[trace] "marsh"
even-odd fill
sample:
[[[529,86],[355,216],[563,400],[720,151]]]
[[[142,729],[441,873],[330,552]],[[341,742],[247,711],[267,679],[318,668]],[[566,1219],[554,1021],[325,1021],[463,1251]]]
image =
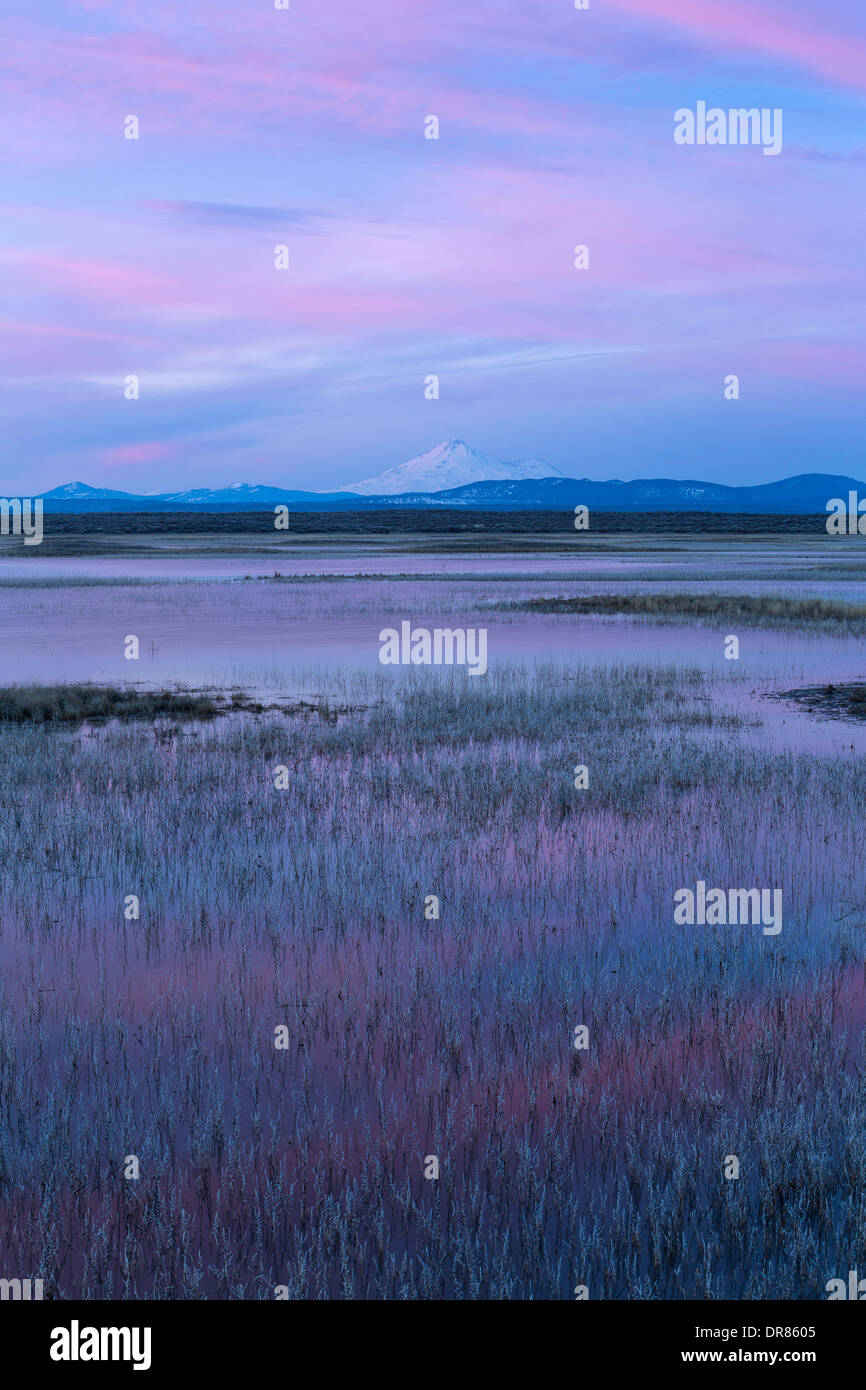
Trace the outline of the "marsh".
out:
[[[0,1266],[43,1278],[46,1297],[271,1299],[284,1287],[291,1298],[571,1298],[578,1282],[595,1298],[816,1298],[859,1243],[866,1140],[863,820],[866,814],[862,729],[763,697],[858,670],[861,639],[814,620],[744,633],[741,662],[723,662],[717,629],[505,610],[505,603],[551,593],[546,555],[532,572],[429,576],[242,581],[244,558],[231,574],[151,573],[137,561],[129,584],[29,582],[33,562],[3,594],[3,685],[101,682],[122,692],[134,664],[137,691],[205,690],[219,704],[239,689],[249,706],[225,717],[172,719],[172,737],[154,738],[154,720],[108,719],[95,740],[67,722],[0,722]],[[491,627],[489,669],[481,681],[459,667],[381,667],[377,634],[409,610],[420,623]],[[771,884],[785,896],[781,935],[672,922],[673,891],[697,880],[726,885]],[[725,589],[728,564],[738,566],[737,593],[780,592],[779,566],[796,552],[728,557],[704,580],[711,558],[696,549],[680,557],[682,583]],[[861,603],[864,579],[807,581],[798,562],[782,593]],[[577,595],[611,588],[563,559],[556,582]],[[621,558],[633,575],[666,574],[670,558],[645,549]],[[122,638],[141,635],[141,661],[123,662]],[[645,592],[656,578],[621,579],[621,592]],[[137,1156],[139,1179],[124,1180],[126,1156]],[[737,1182],[722,1173],[729,1154],[739,1157]],[[574,1052],[575,1027],[586,1027],[588,1047]],[[274,1049],[274,1029],[286,1026],[289,1047]],[[137,920],[123,915],[130,894],[141,904]],[[424,1179],[429,1156],[439,1160],[439,1179]]]

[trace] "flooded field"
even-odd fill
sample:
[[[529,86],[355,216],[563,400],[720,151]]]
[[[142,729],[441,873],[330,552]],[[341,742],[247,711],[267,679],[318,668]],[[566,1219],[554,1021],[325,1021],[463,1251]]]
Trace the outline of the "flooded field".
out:
[[[649,543],[576,556],[371,554],[190,555],[0,560],[0,685],[91,683],[241,692],[284,709],[34,727],[0,720],[0,1249],[4,1264],[45,1280],[46,1296],[101,1298],[571,1298],[580,1284],[595,1298],[815,1298],[863,1245],[866,1162],[866,1024],[863,724],[777,697],[794,689],[863,680],[866,562],[831,543]],[[676,619],[526,611],[527,600],[622,593],[821,598],[852,605],[836,625],[812,617]],[[486,629],[488,670],[380,663],[381,631],[412,628]],[[781,930],[760,921],[677,920],[677,893],[781,891]]]
[[[738,660],[724,659],[725,622],[678,618],[676,622],[594,614],[580,615],[520,612],[520,605],[539,598],[635,594],[782,596],[866,605],[866,554],[821,544],[675,542],[676,557],[652,539],[642,546],[619,544],[616,554],[425,556],[379,553],[379,547],[335,547],[336,555],[289,552],[279,562],[229,554],[159,555],[106,559],[0,559],[2,678],[4,683],[65,680],[244,689],[262,696],[319,691],[351,672],[388,672],[378,662],[379,632],[396,621],[487,629],[490,669],[555,660],[577,669],[623,663],[682,664],[703,670],[716,701],[749,716],[752,737],[833,751],[846,739],[861,749],[861,730],[832,728],[766,698],[816,681],[849,682],[863,677],[866,622],[743,625]],[[137,661],[124,658],[124,639],[131,634],[140,638]]]

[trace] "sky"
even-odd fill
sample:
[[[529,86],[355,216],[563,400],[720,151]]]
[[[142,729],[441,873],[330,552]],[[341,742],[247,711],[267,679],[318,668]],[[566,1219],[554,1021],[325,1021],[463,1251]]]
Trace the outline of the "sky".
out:
[[[4,0],[0,54],[0,362],[3,457],[0,484],[6,495],[26,495],[74,480],[139,492],[243,482],[332,489],[394,466],[452,436],[503,459],[541,457],[569,475],[594,478],[691,477],[747,485],[814,470],[865,476],[863,393],[866,370],[866,6],[855,0],[591,0],[584,11],[565,0],[290,0],[286,11],[269,0],[77,0]],[[772,157],[759,146],[676,144],[675,111],[706,106],[782,110],[783,149]],[[576,245],[588,247],[588,269],[574,267]],[[739,377],[739,399],[725,398],[727,376]],[[439,398],[427,399],[425,380],[437,376]],[[439,121],[438,139],[424,138],[430,115]],[[138,399],[125,398],[128,377],[138,377]],[[276,246],[288,248],[288,269],[277,268]]]

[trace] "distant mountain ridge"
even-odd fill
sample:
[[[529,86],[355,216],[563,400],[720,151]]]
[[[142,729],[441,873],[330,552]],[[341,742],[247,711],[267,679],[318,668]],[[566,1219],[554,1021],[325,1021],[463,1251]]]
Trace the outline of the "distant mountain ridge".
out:
[[[292,500],[314,499],[324,495],[320,493],[241,483],[230,484],[218,489],[200,488],[177,492],[138,494],[90,486],[82,481],[63,485],[38,495],[48,502],[79,502],[86,503],[113,500],[138,503],[200,505],[214,502],[245,505],[266,504]],[[340,497],[353,494],[330,494]]]
[[[866,498],[866,483],[845,475],[810,473],[787,477],[771,483],[737,487],[715,482],[663,478],[601,481],[568,477],[537,458],[506,463],[453,438],[397,467],[338,491],[316,492],[242,483],[162,493],[136,494],[74,482],[41,493],[47,511],[157,511],[211,508],[218,511],[268,509],[280,503],[305,510],[389,509],[398,507],[551,510],[572,509],[579,504],[601,511],[689,511],[791,514],[824,513],[830,499],[854,491]],[[478,476],[491,470],[496,476]]]
[[[471,484],[435,495],[405,494],[398,498],[379,499],[380,505],[459,506],[482,508],[499,507],[555,510],[580,504],[603,511],[689,511],[798,514],[823,513],[832,497],[847,499],[848,491],[856,491],[861,498],[866,498],[866,483],[846,475],[812,473],[792,476],[772,483],[739,487],[697,480],[651,479],[594,481],[590,479],[550,478],[538,480]]]

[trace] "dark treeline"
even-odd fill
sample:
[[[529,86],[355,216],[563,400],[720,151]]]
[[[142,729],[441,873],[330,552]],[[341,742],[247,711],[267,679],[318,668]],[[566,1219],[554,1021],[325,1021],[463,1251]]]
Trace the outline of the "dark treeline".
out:
[[[774,534],[797,533],[819,534],[826,531],[825,514],[751,514],[700,512],[591,512],[589,531],[576,532],[571,511],[390,508],[366,511],[299,510],[291,509],[289,533],[326,535],[330,533],[365,535],[413,534],[424,535],[487,533],[569,535],[577,545],[599,534]],[[274,533],[274,511],[184,511],[47,513],[44,518],[45,535],[97,534],[224,533]]]

